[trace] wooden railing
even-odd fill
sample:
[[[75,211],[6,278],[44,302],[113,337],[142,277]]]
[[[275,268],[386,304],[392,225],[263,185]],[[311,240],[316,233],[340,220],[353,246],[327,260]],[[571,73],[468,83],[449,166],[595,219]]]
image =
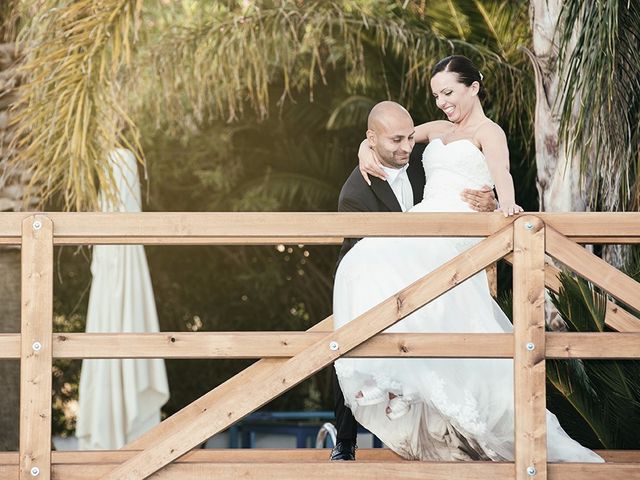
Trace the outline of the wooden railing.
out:
[[[640,358],[640,320],[612,301],[608,303],[606,324],[619,333],[544,333],[544,287],[558,291],[557,268],[544,262],[546,254],[610,293],[612,297],[640,312],[640,285],[586,250],[577,243],[640,243],[640,213],[524,214],[512,219],[495,214],[452,214],[198,213],[81,214],[65,213],[24,214],[3,212],[0,216],[0,244],[22,245],[22,332],[0,335],[0,358],[21,359],[20,452],[0,452],[0,479],[131,479],[152,478],[209,479],[262,478],[295,479],[345,478],[512,479],[563,479],[604,478],[608,480],[640,478],[640,456],[635,452],[599,452],[608,460],[606,464],[547,463],[545,408],[545,358]],[[349,236],[470,236],[488,238],[334,332],[331,316],[305,332],[154,333],[146,334],[52,334],[53,245],[130,244],[334,244]],[[357,462],[328,462],[326,451],[204,451],[191,449],[343,356],[514,358],[516,461],[512,462],[407,462],[388,451],[359,451]],[[111,452],[51,452],[51,371],[53,358],[257,358],[261,360],[208,393],[119,451]],[[514,334],[389,334],[380,332],[497,260],[504,258],[513,263]]]

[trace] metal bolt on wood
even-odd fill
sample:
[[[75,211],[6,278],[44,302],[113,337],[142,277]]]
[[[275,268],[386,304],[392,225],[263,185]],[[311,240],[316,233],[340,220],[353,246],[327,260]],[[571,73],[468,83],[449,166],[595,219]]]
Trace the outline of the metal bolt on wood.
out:
[[[537,472],[536,468],[533,466],[529,466],[527,469],[527,475],[531,476],[535,476]]]
[[[533,351],[535,348],[535,344],[531,342],[530,342],[526,344],[526,349],[529,351]]]
[[[329,346],[330,350],[335,351],[337,351],[339,348],[339,344],[335,341],[333,341],[329,343]]]
[[[33,467],[30,472],[31,474],[31,476],[35,477],[39,475],[40,471],[38,467]]]
[[[37,352],[38,351],[40,351],[42,347],[42,345],[41,343],[36,341],[32,345],[32,349]]]

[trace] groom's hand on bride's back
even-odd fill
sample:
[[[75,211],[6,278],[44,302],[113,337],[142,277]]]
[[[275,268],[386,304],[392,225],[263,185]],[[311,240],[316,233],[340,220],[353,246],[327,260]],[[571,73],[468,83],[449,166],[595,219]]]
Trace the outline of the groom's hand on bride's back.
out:
[[[462,190],[461,196],[464,201],[469,204],[472,209],[479,212],[494,212],[498,205],[493,188],[485,184],[481,189],[477,190],[469,189]]]

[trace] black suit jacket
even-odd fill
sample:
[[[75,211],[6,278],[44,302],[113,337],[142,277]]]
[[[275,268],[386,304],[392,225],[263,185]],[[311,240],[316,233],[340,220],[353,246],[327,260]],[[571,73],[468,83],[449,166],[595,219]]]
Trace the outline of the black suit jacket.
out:
[[[357,166],[350,175],[341,189],[338,206],[338,212],[401,212],[401,207],[388,182],[371,176],[371,186],[367,185],[360,173]],[[406,171],[412,186],[415,204],[422,202],[425,183],[425,174],[422,162],[422,155],[426,145],[417,144],[410,155],[409,166]],[[344,256],[360,238],[345,238],[338,259],[338,264]]]

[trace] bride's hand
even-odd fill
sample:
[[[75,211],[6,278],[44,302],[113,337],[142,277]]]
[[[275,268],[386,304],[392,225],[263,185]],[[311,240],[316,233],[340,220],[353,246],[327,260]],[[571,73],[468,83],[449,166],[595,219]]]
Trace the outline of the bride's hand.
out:
[[[513,203],[509,205],[499,205],[501,206],[494,211],[501,211],[504,215],[506,217],[516,215],[521,212],[523,212],[523,208],[518,205],[514,203]]]
[[[365,181],[369,186],[372,185],[368,175],[371,175],[377,177],[383,180],[387,178],[386,174],[382,168],[382,165],[374,150],[369,147],[368,140],[365,139],[360,145],[358,153],[359,163],[359,170]]]

